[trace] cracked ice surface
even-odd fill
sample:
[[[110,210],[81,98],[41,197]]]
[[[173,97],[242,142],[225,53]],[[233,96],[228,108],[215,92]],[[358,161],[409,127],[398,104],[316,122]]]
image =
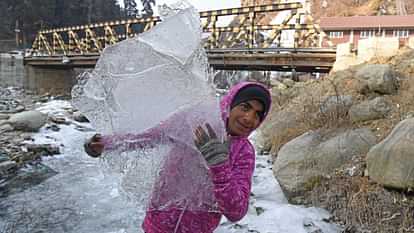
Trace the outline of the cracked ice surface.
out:
[[[194,145],[193,130],[198,126],[205,127],[206,122],[210,124],[221,139],[225,137],[225,128],[221,118],[218,101],[209,80],[207,57],[201,43],[201,27],[198,12],[186,2],[162,10],[165,20],[150,30],[134,38],[123,41],[105,49],[93,71],[82,75],[72,92],[74,106],[86,115],[98,132],[110,137],[112,147],[103,155],[105,172],[114,172],[122,175],[121,184],[122,190],[132,201],[148,204],[147,208],[163,209],[170,206],[194,210],[217,211],[213,192],[211,179],[208,174],[206,163]]]

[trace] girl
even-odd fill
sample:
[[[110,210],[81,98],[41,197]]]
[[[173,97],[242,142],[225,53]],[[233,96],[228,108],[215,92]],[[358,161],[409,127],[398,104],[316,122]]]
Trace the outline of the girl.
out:
[[[185,170],[193,157],[197,156],[183,144],[173,139],[168,143],[175,145],[170,154],[179,155],[189,154],[189,157],[169,159],[167,167],[174,167],[173,171],[166,169],[160,176],[163,181],[161,186],[155,188],[157,195],[152,197],[150,206],[161,206],[160,203],[167,203],[166,199],[186,186],[198,191],[194,196],[194,200],[187,200],[186,204],[204,199],[208,199],[209,195],[202,195],[210,191],[218,210],[213,212],[187,209],[179,204],[173,205],[166,208],[148,208],[143,224],[143,228],[146,233],[211,233],[218,227],[222,215],[232,222],[237,221],[244,217],[247,212],[253,171],[255,166],[255,151],[248,139],[249,135],[262,123],[269,111],[271,103],[271,97],[269,91],[261,84],[250,82],[243,82],[231,88],[229,92],[223,98],[220,103],[221,112],[228,136],[228,140],[224,142],[218,140],[213,128],[208,124],[196,127],[193,132],[195,145],[209,166],[207,171],[212,181],[212,189],[197,184],[190,178],[198,176],[177,176],[174,172]],[[108,136],[95,135],[85,145],[85,149],[88,154],[94,157],[99,157],[104,150],[111,150],[119,148],[121,143],[124,150],[143,148],[155,143],[161,143],[161,139],[165,129],[165,125],[177,123],[178,118],[159,127],[155,127],[140,135]],[[139,143],[132,141],[128,144],[128,139],[140,137]]]

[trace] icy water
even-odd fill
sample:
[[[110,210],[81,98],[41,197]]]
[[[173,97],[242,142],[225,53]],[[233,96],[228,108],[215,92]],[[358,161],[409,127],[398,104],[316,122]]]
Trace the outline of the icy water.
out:
[[[44,163],[58,173],[39,185],[38,185],[19,193],[0,199],[0,232],[84,232],[137,232],[137,209],[120,196],[116,188],[117,180],[116,176],[105,176],[99,168],[99,160],[90,158],[83,152],[81,147],[86,134],[75,130],[69,126],[62,126],[61,132],[57,133],[44,131],[40,133],[49,138],[47,141],[42,135],[39,140],[45,139],[47,143],[59,141],[64,144],[63,148],[64,154],[44,161]]]

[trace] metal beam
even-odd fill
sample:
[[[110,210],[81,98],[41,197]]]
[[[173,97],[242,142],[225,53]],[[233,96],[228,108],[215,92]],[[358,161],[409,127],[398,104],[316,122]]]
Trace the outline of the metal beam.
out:
[[[227,52],[214,50],[208,52],[209,65],[218,70],[256,70],[279,71],[290,71],[294,69],[298,72],[316,72],[325,73],[330,71],[335,61],[335,54],[330,52],[321,50],[320,52],[312,51],[314,52],[290,52],[286,50],[275,52],[275,50],[260,50],[268,52],[260,52],[256,51],[253,53],[247,49],[243,50],[227,50]],[[99,54],[88,56],[70,56],[63,58],[58,56],[52,57],[36,57],[26,58],[24,61],[26,65],[36,66],[48,68],[71,68],[75,67],[84,68],[93,68],[99,58]]]

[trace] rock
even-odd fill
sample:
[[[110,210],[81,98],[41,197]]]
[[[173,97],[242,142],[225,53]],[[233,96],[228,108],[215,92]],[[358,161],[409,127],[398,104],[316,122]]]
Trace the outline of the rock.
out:
[[[58,146],[50,144],[28,144],[26,145],[27,151],[36,153],[40,153],[43,155],[49,155],[47,156],[53,155],[60,154],[60,149]]]
[[[0,162],[8,161],[9,159],[8,153],[7,153],[4,151],[0,149]]]
[[[393,71],[390,65],[386,64],[368,64],[361,67],[355,74],[356,78],[362,81],[362,85],[360,86],[359,91],[364,94],[371,92],[376,92],[382,94],[394,94],[397,92],[399,84],[398,83],[397,73]]]
[[[288,199],[293,202],[296,197],[300,197],[303,193],[313,188],[314,183],[318,182],[336,169],[345,163],[351,161],[354,156],[366,154],[369,150],[376,142],[376,137],[370,130],[365,128],[361,129],[349,130],[345,131],[340,129],[336,131],[327,133],[322,131],[311,131],[304,134],[285,144],[280,150],[278,156],[274,162],[273,171],[275,176]]]
[[[13,168],[17,167],[17,163],[13,161],[5,161],[0,163],[0,174],[4,174],[8,172],[8,170],[12,169]]]
[[[27,111],[20,113],[19,113],[12,115],[8,121],[16,130],[29,131],[37,131],[46,123],[47,119],[47,115],[44,114],[38,111],[32,110],[34,111]]]
[[[16,154],[11,158],[11,159],[17,163],[20,164],[25,164],[25,163],[34,161],[38,160],[41,156],[41,154],[40,153],[28,152],[21,152]]]
[[[48,118],[53,122],[57,124],[70,124],[69,121],[68,123],[65,117],[57,116],[52,116]]]
[[[14,109],[13,113],[17,113],[25,111],[26,108],[24,106],[20,105],[18,106]]]
[[[284,110],[273,113],[266,121],[266,124],[262,124],[257,131],[257,135],[256,139],[258,146],[263,151],[271,151],[272,157],[275,158],[279,150],[285,143],[294,138],[304,133],[304,128],[302,120],[301,122],[302,117],[301,113],[297,111]]]
[[[45,128],[53,131],[56,132],[60,131],[60,127],[58,125],[54,124],[50,125]]]
[[[12,125],[8,123],[4,124],[1,124],[0,122],[0,131],[1,133],[6,132],[13,131],[14,129]]]
[[[0,113],[0,122],[1,120],[5,120],[9,119],[10,116],[8,114]]]
[[[77,111],[78,112],[74,112],[73,115],[73,119],[78,122],[84,123],[89,122],[89,120],[84,115]]]
[[[390,134],[382,141],[373,147],[369,152],[367,156],[367,167],[370,178],[376,182],[386,187],[401,189],[407,189],[414,188],[414,162],[413,158],[414,154],[414,118],[404,120],[396,125]]]
[[[352,106],[349,110],[349,115],[352,122],[360,122],[378,119],[384,118],[388,112],[389,113],[392,109],[391,105],[390,103],[386,101],[384,97],[378,97],[374,99],[369,101],[365,101],[357,105]]]
[[[2,183],[2,186],[0,190],[0,197],[6,197],[13,194],[21,192],[28,188],[32,187],[39,184],[45,180],[57,174],[57,172],[50,168],[42,164],[39,163],[35,164],[26,166],[25,169],[20,169],[15,176],[10,177],[6,179],[6,181]]]

